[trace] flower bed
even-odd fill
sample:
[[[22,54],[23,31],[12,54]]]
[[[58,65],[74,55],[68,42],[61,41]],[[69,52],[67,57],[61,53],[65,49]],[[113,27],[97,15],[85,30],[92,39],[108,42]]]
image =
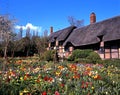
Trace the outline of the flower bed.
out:
[[[44,63],[39,62],[35,60],[30,61],[24,60],[19,60],[14,63],[15,64],[17,64],[16,67],[9,67],[8,71],[0,71],[0,93],[4,93],[1,95],[108,95],[119,95],[120,91],[120,81],[119,83],[120,77],[120,70],[116,67],[110,66],[107,68],[106,69],[103,65],[95,64],[78,64],[62,63],[56,64],[44,62]]]

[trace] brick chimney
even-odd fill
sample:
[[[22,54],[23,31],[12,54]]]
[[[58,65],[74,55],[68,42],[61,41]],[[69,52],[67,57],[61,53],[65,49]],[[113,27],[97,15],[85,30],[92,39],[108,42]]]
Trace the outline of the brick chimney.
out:
[[[92,24],[96,22],[96,16],[94,12],[93,11],[90,15],[90,24]]]
[[[54,33],[53,32],[53,27],[51,25],[50,30],[50,34]]]

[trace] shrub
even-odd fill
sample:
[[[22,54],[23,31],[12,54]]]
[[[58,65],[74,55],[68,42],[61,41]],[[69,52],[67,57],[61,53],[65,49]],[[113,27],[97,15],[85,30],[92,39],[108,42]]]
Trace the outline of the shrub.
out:
[[[108,60],[103,60],[104,67],[105,65],[107,67],[112,65],[116,67],[120,68],[120,59],[106,59]]]
[[[74,59],[72,55],[68,57],[67,60],[68,61],[74,61]]]
[[[80,59],[87,58],[92,51],[92,50],[87,49],[89,50],[83,50],[78,49],[74,50],[72,54],[68,59],[68,61],[76,61]]]
[[[50,51],[46,51],[44,54],[44,60],[49,61],[53,61],[54,60],[54,56],[55,52],[54,50],[48,50]]]
[[[90,61],[88,62],[95,64],[96,63],[100,63],[101,59],[99,55],[95,52],[91,52],[89,56],[86,58]]]

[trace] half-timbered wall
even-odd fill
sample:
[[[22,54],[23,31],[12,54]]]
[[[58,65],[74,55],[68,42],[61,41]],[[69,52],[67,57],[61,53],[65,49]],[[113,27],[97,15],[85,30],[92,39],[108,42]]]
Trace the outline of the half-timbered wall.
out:
[[[118,58],[116,59],[120,58],[120,40],[116,40],[118,41],[113,41],[105,42],[105,48],[104,46],[105,52],[104,56],[105,58],[106,59],[114,59]]]

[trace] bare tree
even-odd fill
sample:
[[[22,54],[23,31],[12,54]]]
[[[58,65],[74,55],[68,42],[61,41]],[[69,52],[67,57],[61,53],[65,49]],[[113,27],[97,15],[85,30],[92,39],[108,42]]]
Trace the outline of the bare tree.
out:
[[[17,35],[17,39],[19,40],[22,39],[23,29],[21,26]]]
[[[46,49],[48,44],[48,30],[44,30],[42,40],[44,49]]]
[[[70,24],[70,25],[78,27],[82,27],[84,24],[84,20],[77,20],[72,16],[68,16],[68,21]]]
[[[70,24],[71,25],[75,25],[75,18],[72,16],[68,16],[68,21]]]
[[[48,30],[44,30],[43,35],[43,37],[48,37]]]
[[[6,16],[0,16],[0,32],[1,38],[1,42],[4,43],[5,47],[4,45],[4,58],[8,57],[7,56],[7,49],[10,39],[11,41],[14,33],[13,32],[13,21],[8,18],[10,17]]]
[[[37,35],[32,37],[32,44],[34,45],[39,56],[40,57],[46,50],[48,44],[47,40],[48,42],[48,31],[46,30],[44,31],[42,36],[37,36]]]
[[[26,37],[27,37],[31,38],[30,27],[27,27],[26,32]]]
[[[9,43],[13,38],[14,34],[13,31],[13,27],[14,23],[13,20],[10,20],[9,16],[5,15],[6,16],[0,16],[0,38],[1,36],[0,40],[1,38],[1,42],[4,46],[3,47],[4,51],[3,49],[4,53],[4,57],[6,61],[5,62],[3,66],[4,71],[6,69],[7,59],[7,52]]]

